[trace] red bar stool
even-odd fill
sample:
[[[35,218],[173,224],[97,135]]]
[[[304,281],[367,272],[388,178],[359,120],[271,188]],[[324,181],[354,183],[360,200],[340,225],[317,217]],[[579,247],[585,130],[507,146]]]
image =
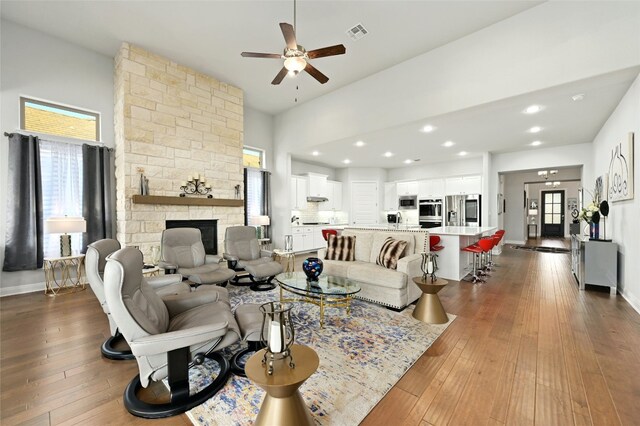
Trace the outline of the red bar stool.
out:
[[[440,251],[445,248],[444,247],[444,246],[437,244],[441,242],[441,238],[442,237],[433,235],[432,237],[430,234],[430,251]]]
[[[322,229],[322,235],[325,241],[329,241],[328,240],[329,235],[336,235],[337,237],[337,230],[333,229]]]
[[[473,244],[462,248],[461,250],[466,252],[473,253],[473,264],[472,277],[471,282],[473,283],[482,282],[486,282],[479,277],[477,273],[479,269],[478,267],[479,263],[479,257],[482,252],[482,250],[480,246],[476,244]]]
[[[494,240],[492,236],[482,238],[478,241],[478,245],[482,251],[481,258],[484,258],[480,269],[485,269],[489,271],[491,270],[491,264],[490,266],[489,256],[494,246]],[[485,276],[490,274],[484,273]]]

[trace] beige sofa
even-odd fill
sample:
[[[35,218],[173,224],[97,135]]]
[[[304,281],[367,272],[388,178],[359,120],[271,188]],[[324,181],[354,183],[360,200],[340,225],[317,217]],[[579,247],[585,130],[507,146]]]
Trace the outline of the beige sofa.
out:
[[[341,236],[356,236],[355,251],[355,261],[345,261],[325,260],[326,249],[320,249],[317,256],[323,260],[324,266],[323,273],[353,279],[364,283],[361,290],[355,297],[400,310],[418,299],[422,293],[411,278],[423,275],[420,268],[421,260],[421,252],[428,251],[429,236],[427,230],[391,230],[359,228],[345,228]],[[391,237],[408,242],[405,252],[398,262],[396,271],[375,264],[383,243],[387,237]]]

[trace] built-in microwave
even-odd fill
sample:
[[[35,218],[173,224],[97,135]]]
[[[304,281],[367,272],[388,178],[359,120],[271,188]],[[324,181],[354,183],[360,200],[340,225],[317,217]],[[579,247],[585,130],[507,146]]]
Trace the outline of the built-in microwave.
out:
[[[405,210],[416,209],[417,207],[417,196],[415,195],[405,195],[403,196],[399,196],[398,204],[399,208],[399,210]]]

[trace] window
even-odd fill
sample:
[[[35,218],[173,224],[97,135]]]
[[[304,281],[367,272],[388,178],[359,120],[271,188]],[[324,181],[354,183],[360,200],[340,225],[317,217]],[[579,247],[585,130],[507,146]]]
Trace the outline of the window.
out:
[[[100,141],[100,115],[97,113],[38,100],[20,97],[20,113],[21,127],[23,130],[85,140]]]
[[[262,172],[254,170],[248,169],[246,171],[246,180],[245,182],[247,195],[245,202],[245,213],[248,220],[252,217],[264,215],[264,186],[263,181],[264,177]]]
[[[254,148],[246,147],[243,150],[243,166],[245,167],[260,168],[264,168],[264,150]]]

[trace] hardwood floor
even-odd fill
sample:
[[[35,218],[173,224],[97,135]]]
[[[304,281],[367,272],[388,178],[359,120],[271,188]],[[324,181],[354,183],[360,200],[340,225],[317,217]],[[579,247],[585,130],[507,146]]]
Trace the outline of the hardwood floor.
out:
[[[580,293],[569,271],[569,255],[506,248],[496,260],[500,265],[486,284],[451,283],[440,294],[445,309],[459,316],[364,420],[365,425],[421,425],[503,424],[578,425],[638,424],[640,412],[640,316],[619,296],[610,298],[607,291],[590,290]],[[90,289],[79,293],[51,298],[38,293],[0,298],[0,425],[21,424],[190,424],[186,416],[151,421],[134,418],[122,406],[122,390],[137,372],[135,362],[113,362],[100,358],[99,346],[109,333],[107,321]],[[530,240],[527,244],[566,247],[566,240],[539,240]],[[153,389],[159,399],[165,397],[161,389]]]

